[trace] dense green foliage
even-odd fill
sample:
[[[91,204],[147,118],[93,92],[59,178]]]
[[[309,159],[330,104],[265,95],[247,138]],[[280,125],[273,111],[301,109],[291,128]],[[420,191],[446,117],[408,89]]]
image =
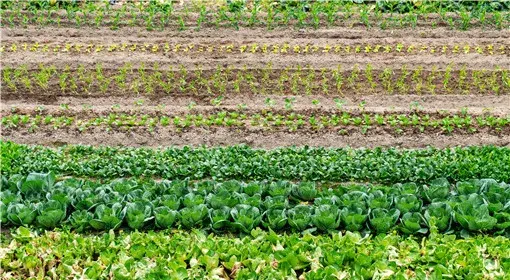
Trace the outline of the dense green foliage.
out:
[[[22,174],[53,171],[58,175],[82,176],[100,178],[115,178],[129,176],[161,177],[167,179],[201,179],[276,180],[329,181],[364,181],[389,183],[408,182],[424,183],[436,178],[443,177],[451,181],[460,181],[479,178],[492,178],[499,181],[510,182],[510,148],[493,146],[443,149],[406,150],[377,148],[373,149],[325,148],[296,147],[271,150],[262,150],[241,146],[216,148],[192,147],[158,149],[134,148],[97,147],[74,145],[64,146],[56,149],[39,146],[31,146],[1,141],[0,145],[1,149],[3,175]]]
[[[504,279],[510,272],[510,238],[478,236],[469,239],[458,239],[454,236],[433,233],[426,239],[418,240],[393,234],[365,237],[349,232],[315,236],[308,234],[280,234],[253,229],[249,235],[242,238],[229,236],[207,235],[199,231],[175,231],[116,233],[112,232],[95,235],[85,235],[60,231],[39,233],[20,227],[13,234],[12,239],[2,239],[1,277],[12,276],[16,278],[39,277],[102,279],[106,278],[125,279],[167,279],[170,274],[176,279],[257,279],[338,279],[344,277],[352,279],[415,279],[439,279],[447,277],[454,279]]]
[[[205,181],[191,182],[187,180],[163,181],[159,182],[119,179],[104,183],[71,178],[56,182],[53,173],[44,174],[32,173],[27,176],[17,175],[2,179],[1,201],[2,225],[7,226],[33,226],[51,229],[65,224],[77,231],[117,229],[122,226],[137,230],[180,228],[202,228],[216,231],[248,233],[258,227],[275,230],[327,232],[331,230],[370,231],[374,233],[385,233],[394,228],[405,234],[425,234],[433,224],[440,231],[460,232],[464,235],[481,231],[510,235],[510,185],[490,179],[460,181],[453,188],[446,179],[436,179],[422,186],[411,183],[388,186],[354,185],[341,185],[334,188],[318,188],[315,182],[292,183],[287,181],[261,182],[254,181],[247,183],[232,180],[223,182]]]

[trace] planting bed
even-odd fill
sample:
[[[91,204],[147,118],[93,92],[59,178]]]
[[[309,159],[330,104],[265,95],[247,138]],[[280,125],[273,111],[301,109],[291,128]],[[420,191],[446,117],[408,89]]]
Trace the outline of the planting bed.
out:
[[[508,1],[461,3],[454,1],[387,1],[313,1],[293,2],[239,1],[189,2],[154,1],[143,4],[122,1],[113,5],[92,1],[74,5],[64,1],[14,1],[1,4],[1,151],[2,159],[0,275],[2,279],[59,276],[98,279],[270,278],[345,279],[507,279],[510,272],[510,10]]]

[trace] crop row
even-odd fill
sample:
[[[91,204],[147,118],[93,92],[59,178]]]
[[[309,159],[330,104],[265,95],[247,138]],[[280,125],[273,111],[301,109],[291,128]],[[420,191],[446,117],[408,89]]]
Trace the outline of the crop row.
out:
[[[288,43],[278,44],[261,44],[257,43],[245,44],[206,44],[202,43],[198,44],[138,43],[88,44],[76,43],[52,43],[27,42],[23,43],[3,43],[0,47],[0,53],[36,52],[43,53],[80,53],[87,54],[121,52],[135,52],[177,54],[276,54],[284,55],[289,54],[338,54],[342,55],[357,54],[435,54],[439,55],[462,54],[497,55],[510,54],[509,46],[496,44],[472,45],[468,43],[462,44],[439,45],[429,44],[409,44],[405,43],[389,44],[323,44],[319,45],[311,44],[292,44]]]
[[[178,94],[209,95],[233,93],[238,94],[265,94],[300,95],[323,94],[342,95],[347,92],[353,92],[357,94],[372,94],[376,93],[393,94],[466,94],[470,93],[483,94],[510,94],[510,79],[509,70],[496,67],[491,70],[468,70],[465,66],[457,67],[451,64],[441,71],[435,66],[426,71],[421,65],[410,68],[406,65],[399,69],[386,68],[377,70],[369,63],[362,69],[356,63],[351,70],[344,70],[340,65],[336,68],[316,68],[300,65],[283,69],[274,69],[271,63],[259,69],[248,69],[246,66],[240,69],[229,66],[219,66],[215,69],[203,69],[199,66],[191,71],[183,65],[177,67],[169,66],[168,70],[161,70],[157,63],[148,67],[142,64],[135,69],[131,63],[114,70],[104,69],[100,63],[95,68],[86,68],[82,64],[72,70],[69,66],[61,68],[51,65],[41,65],[36,69],[30,69],[25,65],[13,68],[9,67],[2,69],[2,84],[4,94],[20,92],[66,94],[80,94],[98,93],[105,94],[114,90],[123,95],[127,92],[150,95],[157,94]]]
[[[295,2],[289,5],[275,5],[269,1],[260,2],[256,1],[247,9],[241,1],[235,1],[228,5],[221,5],[217,8],[209,8],[204,4],[193,10],[186,8],[176,11],[172,5],[141,5],[135,6],[126,4],[116,9],[104,4],[100,6],[93,4],[85,5],[79,8],[68,7],[64,10],[54,6],[47,6],[43,9],[16,5],[7,5],[0,15],[2,19],[2,25],[14,27],[20,25],[24,27],[34,24],[41,26],[72,26],[76,27],[87,26],[99,27],[108,26],[114,30],[123,27],[145,26],[149,30],[162,30],[169,27],[173,27],[178,30],[185,30],[192,27],[198,30],[204,27],[228,27],[237,29],[244,27],[264,26],[270,29],[280,26],[293,26],[301,28],[308,27],[319,28],[325,26],[347,26],[362,25],[368,28],[376,26],[382,29],[392,28],[413,27],[425,24],[433,27],[440,26],[448,26],[452,28],[467,29],[473,26],[488,26],[502,29],[508,26],[509,19],[508,6],[503,3],[493,2],[487,7],[482,0],[474,3],[483,3],[469,9],[463,8],[450,8],[456,6],[430,3],[416,7],[412,3],[402,10],[392,6],[390,1],[385,1],[386,5],[391,5],[389,9],[383,8],[378,5],[357,7],[351,1],[303,2]]]
[[[251,231],[251,235],[242,238],[211,234],[207,235],[199,231],[124,232],[87,235],[63,231],[49,231],[39,232],[20,227],[7,239],[2,238],[3,256],[1,260],[0,278],[27,278],[34,276],[52,278],[107,279],[164,279],[170,275],[183,279],[212,279],[216,278],[233,279],[305,279],[330,280],[346,277],[353,279],[375,279],[384,275],[398,279],[414,278],[418,279],[437,278],[453,275],[465,279],[479,279],[486,278],[503,279],[510,271],[510,238],[492,237],[480,235],[467,239],[459,239],[454,236],[435,233],[422,241],[393,234],[364,237],[356,233],[322,235],[280,234],[258,230]]]
[[[27,177],[14,175],[9,178],[3,178],[3,190],[1,194],[1,221],[3,226],[34,226],[51,229],[67,224],[76,231],[117,229],[126,225],[131,229],[144,230],[153,228],[166,229],[175,227],[188,229],[201,228],[217,231],[230,231],[248,234],[257,227],[274,230],[315,231],[327,232],[332,230],[369,231],[376,233],[386,233],[393,228],[398,229],[404,234],[426,234],[430,225],[435,225],[439,231],[494,231],[499,234],[510,234],[510,185],[489,179],[458,182],[452,192],[447,179],[435,179],[422,188],[413,183],[379,188],[349,187],[319,192],[314,182],[303,182],[295,184],[286,181],[241,183],[237,181],[228,181],[221,183],[206,181],[191,184],[187,181],[167,181],[150,186],[137,185],[136,181],[118,180],[105,184],[73,179],[69,179],[55,183],[55,174],[30,173]]]
[[[253,149],[246,146],[240,146],[209,148],[202,147],[194,148],[187,147],[158,149],[118,147],[97,147],[77,145],[71,145],[55,148],[25,145],[0,141],[2,175],[23,174],[52,171],[59,175],[98,178],[116,178],[129,176],[150,178],[179,179],[189,178],[193,180],[211,178],[217,180],[235,179],[240,180],[289,180],[341,182],[346,181],[364,181],[389,183],[406,182],[424,183],[439,177],[443,177],[453,181],[458,181],[476,178],[492,178],[499,181],[510,182],[510,148],[488,146],[442,149],[429,148],[421,150],[375,149],[323,148],[297,147],[268,150]]]
[[[471,115],[467,114],[435,115],[417,113],[405,114],[395,114],[391,113],[381,114],[368,113],[356,114],[345,112],[337,114],[322,113],[307,115],[290,112],[282,114],[265,111],[258,113],[246,113],[242,111],[221,111],[217,113],[174,115],[147,115],[116,113],[93,117],[83,117],[66,114],[59,116],[44,114],[28,115],[10,114],[1,118],[2,127],[7,131],[25,129],[32,132],[42,128],[61,129],[75,129],[81,132],[94,127],[101,127],[107,130],[116,129],[129,130],[137,127],[144,128],[151,132],[157,129],[169,129],[179,131],[190,128],[205,127],[260,128],[271,130],[285,130],[289,131],[312,130],[318,131],[331,130],[346,134],[348,130],[354,129],[366,133],[373,129],[381,128],[400,133],[407,131],[425,132],[436,131],[448,134],[455,132],[466,132],[473,133],[486,128],[496,132],[502,132],[510,126],[510,116],[502,117],[490,115]]]

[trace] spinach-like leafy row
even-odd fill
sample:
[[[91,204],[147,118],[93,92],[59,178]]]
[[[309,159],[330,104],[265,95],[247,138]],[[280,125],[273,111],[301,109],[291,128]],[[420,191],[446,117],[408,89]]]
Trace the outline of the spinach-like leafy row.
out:
[[[1,169],[4,175],[52,171],[59,175],[67,175],[100,178],[114,178],[130,176],[139,177],[156,177],[168,179],[204,179],[273,180],[334,181],[364,181],[390,183],[407,182],[423,183],[441,177],[456,181],[478,178],[492,178],[499,181],[510,182],[510,148],[489,146],[443,149],[430,148],[418,150],[406,150],[377,148],[373,149],[292,147],[269,150],[254,149],[246,146],[208,148],[203,147],[193,148],[188,147],[159,149],[137,148],[99,147],[71,145],[53,149],[41,146],[32,146],[0,141],[1,154],[2,158]]]
[[[390,186],[372,186],[364,185],[340,186],[334,189],[318,189],[314,182],[293,183],[286,181],[244,183],[232,180],[223,182],[203,181],[192,183],[186,180],[139,183],[133,180],[119,179],[106,184],[76,179],[67,179],[56,183],[54,174],[31,173],[27,176],[17,175],[2,179],[3,189],[0,193],[1,223],[8,226],[36,226],[53,229],[65,222],[78,232],[89,229],[102,230],[117,229],[124,224],[132,229],[203,228],[215,231],[227,231],[248,233],[256,227],[275,230],[310,231],[318,230],[323,232],[342,229],[353,231],[371,231],[375,233],[384,233],[395,227],[405,234],[425,234],[433,224],[440,231],[462,232],[491,231],[498,234],[510,234],[510,185],[490,179],[473,180],[458,182],[453,189],[446,179],[437,179],[422,187],[412,183]]]
[[[510,238],[479,236],[468,239],[458,239],[454,236],[434,233],[422,241],[393,234],[364,238],[358,234],[352,233],[313,236],[297,234],[282,235],[272,232],[257,230],[242,238],[229,236],[207,235],[199,231],[175,231],[116,233],[112,232],[96,235],[85,235],[62,231],[38,233],[20,227],[14,235],[12,241],[3,239],[1,244],[3,249],[1,277],[25,279],[32,275],[50,278],[109,279],[168,279],[169,275],[182,279],[236,278],[241,279],[335,279],[342,277],[353,279],[379,279],[384,276],[394,279],[438,279],[452,274],[459,279],[503,279],[510,271]]]

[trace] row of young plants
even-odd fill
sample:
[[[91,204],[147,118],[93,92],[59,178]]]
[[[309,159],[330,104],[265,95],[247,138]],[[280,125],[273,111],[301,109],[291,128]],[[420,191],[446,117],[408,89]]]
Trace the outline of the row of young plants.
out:
[[[65,113],[60,115],[42,114],[9,114],[1,117],[1,123],[4,131],[23,130],[33,132],[43,129],[73,129],[81,132],[98,127],[109,131],[113,129],[128,130],[139,128],[152,132],[156,130],[168,129],[178,132],[183,130],[202,127],[207,128],[214,128],[218,127],[254,129],[280,130],[292,132],[307,130],[320,131],[337,131],[342,134],[346,134],[350,131],[359,131],[365,134],[373,130],[382,129],[397,133],[410,132],[424,133],[433,131],[447,134],[463,132],[472,133],[488,130],[497,133],[508,133],[510,125],[510,115],[504,117],[492,115],[472,115],[467,113],[453,114],[426,114],[418,112],[401,114],[393,113],[382,114],[366,112],[357,113],[343,112],[332,113],[324,112],[303,114],[294,112],[274,113],[270,110],[265,110],[258,113],[249,113],[241,111],[220,111],[216,113],[193,113],[170,115],[163,114],[111,113],[104,115],[83,117],[79,114]]]
[[[504,55],[510,53],[509,46],[502,44],[488,44],[474,45],[469,43],[459,44],[409,44],[405,42],[389,44],[373,44],[369,43],[359,44],[294,44],[288,42],[281,44],[261,43],[241,44],[237,43],[223,44],[209,44],[205,43],[193,44],[143,43],[114,43],[110,44],[80,43],[55,43],[26,42],[22,43],[3,43],[0,47],[0,53],[8,53],[31,52],[61,54],[59,53],[84,54],[123,52],[133,53],[134,52],[157,53],[186,55],[197,54],[277,54],[281,55],[302,54],[337,54],[341,55],[368,54],[390,54],[394,55],[425,54],[447,55],[466,54],[493,55]]]
[[[450,64],[444,70],[434,66],[429,70],[420,65],[410,69],[406,64],[399,69],[388,68],[376,69],[369,63],[362,68],[356,63],[352,69],[342,69],[341,64],[334,68],[315,68],[308,66],[287,67],[283,69],[274,69],[272,63],[260,68],[250,69],[246,66],[239,69],[232,66],[218,66],[214,69],[204,69],[200,66],[194,69],[189,69],[183,65],[176,67],[170,66],[163,71],[157,62],[148,67],[143,64],[135,68],[130,62],[117,69],[104,69],[101,64],[96,64],[94,68],[87,68],[82,64],[75,68],[67,66],[58,68],[54,65],[39,65],[38,69],[31,69],[27,64],[16,67],[6,67],[2,69],[2,84],[4,94],[20,93],[73,95],[80,94],[111,94],[116,91],[124,96],[129,92],[146,95],[165,94],[191,94],[195,95],[238,94],[257,94],[308,95],[315,94],[342,95],[349,91],[358,94],[482,94],[510,94],[510,79],[509,70],[499,67],[492,69],[469,69],[465,66]]]
[[[211,181],[190,182],[177,180],[139,184],[135,181],[122,179],[106,183],[69,179],[58,182],[52,172],[46,174],[32,173],[26,176],[16,175],[2,178],[1,205],[1,221],[3,226],[33,226],[51,229],[67,225],[76,231],[117,229],[124,226],[137,230],[180,228],[188,229],[199,228],[222,232],[229,231],[248,234],[257,227],[274,230],[313,231],[327,232],[332,230],[371,231],[376,234],[385,233],[392,229],[397,229],[404,234],[426,234],[430,226],[435,225],[440,232],[449,231],[475,232],[482,231],[510,235],[510,185],[490,179],[459,181],[452,190],[450,184],[445,178],[435,179],[423,187],[412,183],[378,187],[374,186],[341,186],[334,189],[318,190],[314,182],[293,183],[285,181],[243,183],[236,181],[215,182]]]
[[[181,31],[191,28],[198,30],[205,27],[228,28],[252,27],[263,26],[270,30],[280,26],[291,26],[299,28],[312,27],[316,29],[326,26],[348,26],[360,25],[369,28],[377,26],[382,29],[392,28],[413,27],[420,25],[436,26],[448,26],[453,29],[468,29],[474,26],[494,27],[500,29],[507,28],[509,21],[508,2],[492,1],[488,4],[483,1],[472,2],[472,7],[457,4],[430,1],[425,4],[416,5],[411,1],[403,8],[397,8],[400,4],[396,1],[377,1],[378,5],[366,5],[358,6],[350,1],[324,1],[304,2],[292,1],[286,2],[260,1],[253,1],[250,7],[245,7],[244,1],[231,1],[229,5],[212,6],[204,3],[197,5],[186,5],[177,11],[170,0],[167,4],[136,5],[125,3],[117,9],[107,5],[90,2],[80,7],[66,6],[63,10],[58,6],[45,5],[37,6],[26,6],[22,4],[5,4],[0,15],[4,26],[20,26],[27,27],[34,24],[39,26],[76,27],[88,26],[99,27],[107,26],[114,30],[124,27],[144,26],[148,30],[161,30],[171,27]],[[9,1],[14,3],[24,1]],[[383,6],[378,4],[385,2]]]
[[[453,235],[438,234],[432,227],[430,236],[423,240],[400,236],[394,233],[372,237],[350,232],[318,235],[304,234],[281,234],[270,231],[254,230],[245,237],[206,234],[198,230],[186,231],[167,230],[155,232],[111,232],[89,235],[66,231],[38,231],[20,227],[11,236],[0,240],[3,250],[1,278],[71,278],[102,279],[106,278],[125,279],[165,279],[170,275],[179,279],[254,279],[258,278],[273,279],[305,279],[330,280],[342,278],[363,279],[437,279],[446,277],[468,279],[504,279],[510,271],[510,238],[478,235],[468,239],[457,238]]]
[[[52,171],[61,176],[70,176],[96,178],[136,177],[197,180],[210,178],[216,180],[287,180],[344,182],[346,181],[394,183],[403,183],[408,182],[425,183],[435,178],[443,177],[455,182],[478,178],[492,178],[499,181],[510,182],[510,148],[505,147],[485,146],[439,149],[432,148],[411,150],[390,148],[386,149],[381,148],[367,149],[292,147],[269,150],[254,149],[246,146],[216,147],[214,148],[200,147],[165,148],[97,147],[83,145],[69,145],[56,148],[18,144],[10,141],[0,141],[2,175],[23,174]]]

